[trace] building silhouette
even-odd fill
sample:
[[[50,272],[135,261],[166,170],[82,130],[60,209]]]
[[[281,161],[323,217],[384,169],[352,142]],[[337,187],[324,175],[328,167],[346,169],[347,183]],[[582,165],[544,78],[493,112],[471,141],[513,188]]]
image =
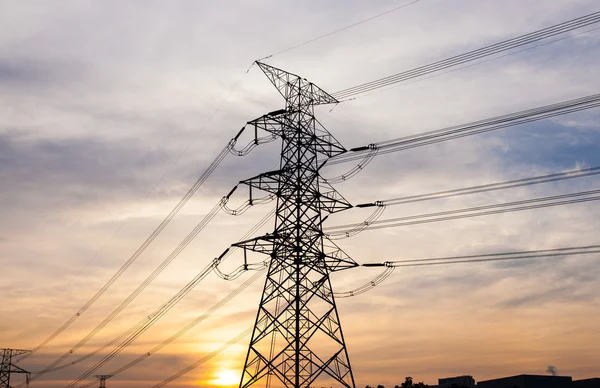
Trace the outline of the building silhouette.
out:
[[[473,377],[469,375],[464,375],[462,376],[450,377],[446,378],[442,378],[438,379],[438,388],[448,388],[454,386],[470,388],[477,386]]]
[[[577,380],[573,381],[572,386],[574,388],[600,388],[600,378],[591,378],[587,379]]]
[[[477,384],[472,376],[468,375],[444,378],[438,378],[438,384],[429,388],[452,388],[456,387],[461,388],[551,388],[600,388],[600,378],[593,378],[578,380],[572,380],[571,376],[533,375],[524,374],[522,375],[512,376],[493,379],[478,382]]]

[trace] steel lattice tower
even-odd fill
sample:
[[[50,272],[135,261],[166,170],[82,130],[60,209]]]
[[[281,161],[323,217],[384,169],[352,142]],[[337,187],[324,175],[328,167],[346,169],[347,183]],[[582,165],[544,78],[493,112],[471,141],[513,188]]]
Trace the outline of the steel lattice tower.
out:
[[[95,375],[94,377],[98,378],[100,380],[99,384],[99,388],[106,388],[106,380],[109,378],[113,377],[113,375]]]
[[[12,363],[12,358],[30,352],[29,350],[7,349],[2,349],[2,357],[0,367],[0,388],[11,388],[10,383],[11,374],[15,373],[26,374],[27,382],[29,381],[29,372],[13,364]]]
[[[347,151],[314,117],[314,106],[339,102],[334,98],[304,78],[262,63],[257,64],[285,99],[285,109],[270,113],[247,123],[257,130],[266,131],[281,138],[282,146],[279,170],[264,173],[241,182],[250,186],[250,194],[254,188],[266,191],[278,197],[274,233],[238,243],[233,246],[270,255],[270,263],[239,387],[247,387],[261,380],[269,387],[274,376],[286,387],[308,387],[317,382],[354,388],[355,384],[330,280],[330,273],[357,266],[341,249],[323,235],[322,223],[329,214],[352,208],[349,203],[319,175],[319,170],[327,158]]]

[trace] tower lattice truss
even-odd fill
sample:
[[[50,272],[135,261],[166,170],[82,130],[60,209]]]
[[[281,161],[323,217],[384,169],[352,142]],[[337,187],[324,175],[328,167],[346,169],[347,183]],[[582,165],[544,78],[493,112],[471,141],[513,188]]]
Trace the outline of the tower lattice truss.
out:
[[[99,388],[106,388],[106,380],[114,376],[112,375],[95,375],[95,377],[99,379]]]
[[[10,386],[11,374],[26,374],[27,382],[29,378],[29,372],[13,364],[12,361],[13,357],[16,357],[23,354],[31,352],[28,350],[10,349],[0,349],[1,354],[0,375],[0,388],[13,388]]]
[[[329,214],[349,209],[352,205],[318,174],[324,160],[347,151],[314,117],[314,105],[335,104],[337,100],[317,86],[303,78],[257,61],[257,64],[285,99],[285,109],[269,113],[247,124],[277,136],[282,140],[280,168],[243,181],[251,190],[256,189],[271,193],[277,197],[275,228],[273,232],[253,239],[237,243],[233,246],[269,255],[270,263],[239,387],[247,387],[259,382],[265,386],[306,387],[317,385],[355,387],[354,379],[330,280],[331,272],[357,267],[356,263],[322,233],[322,223]]]

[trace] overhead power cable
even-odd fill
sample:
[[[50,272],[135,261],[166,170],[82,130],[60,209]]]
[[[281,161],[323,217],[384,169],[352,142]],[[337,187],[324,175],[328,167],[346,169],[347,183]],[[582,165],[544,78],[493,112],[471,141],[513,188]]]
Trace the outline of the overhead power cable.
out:
[[[80,363],[88,359],[101,352],[107,348],[117,343],[121,342],[137,331],[143,324],[149,320],[152,315],[150,315],[139,323],[131,327],[96,350],[78,358],[74,361],[61,365],[45,371],[45,373],[53,372],[71,367]],[[255,225],[240,238],[240,241],[247,239],[259,230],[269,220],[273,217],[275,210],[273,210],[268,213]],[[215,266],[214,270],[217,275],[221,277],[227,276],[227,280],[234,280],[232,275],[224,275],[219,271],[217,266]],[[227,249],[221,259],[221,262],[230,256],[234,250],[232,249]],[[249,269],[253,270],[256,266],[251,266]],[[184,289],[189,288],[190,284],[189,282],[188,284]],[[41,372],[30,372],[33,374],[38,374]],[[260,267],[264,267],[264,263],[259,266]],[[177,293],[173,298],[177,297]]]
[[[374,147],[369,149],[367,155],[364,156],[360,155],[361,162],[356,165],[349,170],[342,174],[335,177],[325,178],[325,181],[331,184],[343,182],[355,176],[363,170],[373,159],[378,153],[379,149]],[[337,164],[334,162],[330,162],[328,159],[327,164]]]
[[[226,343],[220,346],[219,348],[205,356],[199,360],[166,379],[160,383],[153,386],[152,388],[160,388],[166,385],[175,380],[199,366],[217,355],[221,353],[232,345],[238,342],[245,337],[252,333],[253,327],[250,327]],[[287,301],[288,305],[293,303],[293,299],[289,301]],[[281,310],[277,309],[278,313],[284,310],[283,308]],[[277,301],[278,305],[280,308],[279,303],[280,301]]]
[[[600,22],[600,12],[595,12],[577,18],[506,40],[458,55],[409,70],[352,87],[341,90],[332,94],[333,97],[339,100],[345,99],[380,88],[419,77],[446,69],[455,66],[510,50],[582,28]]]
[[[152,355],[156,353],[183,335],[208,318],[258,279],[264,273],[264,269],[255,274],[226,296],[202,314],[194,319],[181,329],[145,353],[135,359],[108,374],[115,376],[133,367]],[[130,344],[149,327],[156,322],[155,316],[159,314],[165,315],[162,311],[158,310],[148,318],[153,321],[140,322],[141,328],[123,342],[95,365],[82,374],[79,378],[68,385],[67,387],[75,387],[79,383],[91,375],[111,360]],[[216,266],[216,262],[212,262],[196,279],[200,279],[194,284],[187,284],[185,294],[178,298],[179,300],[193,289],[201,279],[199,277],[205,278]],[[172,308],[178,301],[173,298],[170,302]],[[87,387],[89,385],[85,385],[79,388]]]
[[[414,215],[374,221],[370,223],[365,222],[361,223],[341,225],[323,228],[327,235],[332,236],[344,236],[360,227],[364,230],[381,229],[391,227],[405,226],[452,220],[491,215],[549,207],[565,205],[600,200],[600,190],[592,190],[588,191],[524,200],[483,206],[479,206],[453,210]]]
[[[600,93],[517,112],[478,121],[398,138],[353,148],[349,152],[330,158],[327,162],[328,166],[344,163],[356,160],[373,159],[373,150],[376,150],[376,155],[380,155],[414,148],[473,135],[492,131],[562,115],[594,108],[600,107]]]
[[[373,204],[363,204],[355,206],[357,207],[370,207],[374,206],[376,207],[374,211],[367,219],[360,223],[355,225],[355,227],[344,230],[344,233],[333,233],[328,237],[332,240],[337,240],[352,237],[360,233],[366,229],[370,225],[371,225],[382,216],[386,208],[385,206],[380,206],[380,201],[378,201]]]
[[[319,36],[289,47],[276,52],[260,59],[257,61],[261,61],[292,50],[309,44],[333,35],[351,28],[373,20],[407,7],[416,3],[421,0],[414,0],[410,2],[378,14],[359,21]]]
[[[88,301],[80,311],[46,340],[46,343],[66,329],[81,313],[89,308],[118,278],[143,252],[168,224],[200,187],[233,148],[246,127],[245,125],[235,137],[231,139],[225,147],[171,212],[121,268],[103,287],[93,298]],[[93,337],[105,326],[116,317],[120,311],[121,311],[146,288],[148,284],[162,272],[214,217],[218,212],[219,209],[224,208],[233,190],[230,194],[223,198],[182,242],[137,289],[94,329],[71,349],[42,370],[39,374],[32,377],[32,379],[40,376],[55,368]],[[248,152],[244,152],[239,155],[246,155]]]
[[[418,202],[452,197],[514,188],[578,178],[582,178],[600,174],[600,166],[574,170],[537,176],[518,179],[462,188],[417,195],[408,196],[378,201],[372,203],[356,205],[358,207],[381,206],[390,206]]]
[[[451,67],[443,71],[436,72],[412,79],[405,82],[401,82],[393,84],[387,87],[378,88],[355,97],[348,98],[340,102],[355,100],[358,98],[362,98],[377,93],[382,92],[404,85],[408,85],[442,76],[448,74],[460,71],[468,68],[472,68],[478,66],[522,53],[567,40],[571,40],[579,36],[589,34],[594,31],[600,30],[600,27],[586,29],[565,36],[561,36],[555,39],[545,40],[536,44],[528,45],[516,50],[509,51],[501,55],[497,55],[493,56],[473,62],[466,63],[462,65],[454,67]]]
[[[152,324],[165,314],[177,303],[185,296],[202,280],[209,274],[216,265],[217,258],[202,271],[190,282],[166,302],[161,305],[157,310],[143,318],[143,319],[133,326],[125,331],[115,338],[96,350],[80,358],[73,362],[56,367],[50,370],[45,370],[45,373],[52,372],[63,369],[81,362],[118,342],[121,343],[126,342],[129,338],[138,336],[149,327],[147,323],[152,323]],[[42,372],[35,372],[38,378],[42,375]]]
[[[393,272],[395,267],[391,266],[386,266],[383,272],[370,281],[356,288],[349,291],[341,292],[335,292],[334,295],[337,298],[346,298],[356,296],[364,293],[375,287],[380,284],[388,278]]]
[[[125,339],[140,327],[136,324],[116,337],[111,340],[95,350],[67,363],[62,364],[55,367],[51,369],[45,370],[45,374],[54,372],[69,368],[73,366],[77,365],[85,361],[98,354],[107,348]],[[42,371],[32,371],[31,374],[38,374]],[[16,388],[22,387],[24,385],[17,385]]]
[[[31,350],[31,352],[19,358],[19,361],[26,359],[44,347],[69,327],[99,299],[134,262],[171,221],[208,178],[225,157],[234,146],[236,142],[232,139],[225,148],[221,151],[204,172],[172,210],[135,252],[103,286],[71,317],[67,321]],[[193,137],[150,190],[144,199],[148,199],[151,194],[152,194],[188,150],[202,132],[209,124],[238,87],[242,80],[254,65],[253,63],[231,89],[227,95],[219,104],[203,125],[197,130]],[[108,240],[113,238],[124,225],[124,221],[115,231]],[[97,257],[100,251],[93,256]]]
[[[140,256],[147,248],[166,227],[192,197],[226,156],[232,146],[231,141],[218,155],[203,173],[171,211],[153,231],[142,244],[119,269],[74,315],[43,341],[33,349],[36,351],[47,345],[51,341],[63,332],[94,304],[119,278]],[[55,367],[67,358],[73,352],[67,352],[45,368],[49,370]],[[90,338],[86,338],[80,346],[76,345],[73,351],[83,345]],[[43,374],[46,372],[42,371],[39,373]],[[36,378],[34,374],[32,380]]]
[[[249,326],[249,328],[240,333],[236,336],[213,351],[204,356],[197,361],[164,380],[156,385],[152,386],[152,388],[160,388],[168,384],[193,370],[208,361],[221,353],[227,349],[231,346],[237,343],[243,339],[251,334],[253,328]]]
[[[370,290],[384,281],[389,277],[395,268],[402,267],[412,267],[438,265],[459,264],[482,262],[488,262],[514,260],[539,259],[550,259],[580,255],[600,253],[600,245],[585,246],[550,249],[485,254],[431,258],[425,259],[390,261],[379,263],[367,263],[362,265],[365,267],[385,267],[384,271],[372,280],[355,289],[345,292],[335,293],[337,298],[343,298],[355,296],[362,294]]]
[[[160,388],[168,384],[193,370],[207,361],[213,358],[224,351],[232,345],[240,341],[245,337],[250,335],[252,333],[253,327],[250,327],[219,347],[219,348],[203,357],[199,360],[152,387],[153,388]],[[285,310],[281,305],[279,310],[278,308],[278,312]],[[293,301],[286,302],[289,304],[293,303]],[[276,302],[279,303],[280,301]]]
[[[108,315],[92,330],[84,337],[75,344],[70,350],[66,352],[37,374],[32,376],[31,380],[37,379],[55,368],[84,345],[109,323],[135,299],[163,270],[178,256],[209,223],[214,218],[221,208],[221,202],[219,202],[196,226],[186,237],[141,284]]]
[[[387,206],[391,206],[452,197],[493,191],[558,181],[577,178],[582,178],[600,174],[600,166],[582,169],[544,175],[482,185],[436,192],[432,193],[409,196],[390,199],[355,205],[356,208],[376,207],[376,210],[364,221],[357,224],[352,228],[347,229],[343,234],[335,234],[329,238],[333,240],[352,237],[362,232],[380,218]]]
[[[510,252],[455,256],[420,259],[411,259],[405,260],[389,261],[382,263],[375,263],[363,264],[363,266],[370,267],[378,266],[393,267],[412,267],[416,266],[465,263],[493,261],[516,260],[538,258],[551,258],[578,255],[600,253],[600,245],[589,245],[585,246],[567,247],[560,248]]]
[[[260,221],[241,237],[238,241],[244,241],[251,237],[271,219],[274,215],[277,210],[273,209],[263,217]],[[222,273],[217,266],[215,269],[215,271],[220,278],[229,281],[234,280],[247,268],[244,266],[240,267],[232,273],[228,274]],[[233,246],[225,251],[223,258],[224,259],[228,258],[238,247]],[[249,266],[255,269],[264,267],[269,265],[267,260],[265,262],[252,265]]]
[[[206,268],[202,271],[189,283],[173,297],[163,304],[155,311],[143,319],[132,328],[128,330],[124,333],[117,337],[119,341],[110,341],[114,343],[119,342],[121,343],[117,347],[101,360],[107,362],[115,356],[161,318],[184,297],[202,280],[211,272],[216,264],[214,261]],[[58,368],[46,368],[36,375],[36,379],[53,370]],[[100,367],[98,365],[98,368],[94,369],[87,375],[84,378],[90,375]]]
[[[80,382],[91,375],[105,364],[111,360],[161,318],[184,297],[199,283],[212,272],[219,259],[215,259],[206,267],[190,282],[174,296],[164,303],[156,310],[151,314],[143,319],[136,325],[137,329],[132,332],[125,338],[119,344],[92,367],[82,374],[75,380],[65,387],[69,388],[73,388]]]
[[[236,296],[246,289],[264,274],[264,270],[257,272],[229,294],[208,310],[193,320],[184,327],[165,340],[137,358],[124,365],[119,368],[112,371],[108,374],[115,376],[133,367],[152,355],[156,353],[188,332],[200,323],[204,321]],[[90,387],[97,382],[93,382],[82,387],[83,388]]]

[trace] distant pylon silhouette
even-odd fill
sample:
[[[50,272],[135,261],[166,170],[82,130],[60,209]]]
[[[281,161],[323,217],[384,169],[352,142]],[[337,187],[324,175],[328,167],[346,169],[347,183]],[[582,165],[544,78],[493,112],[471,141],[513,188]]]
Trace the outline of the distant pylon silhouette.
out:
[[[273,233],[232,245],[269,255],[271,259],[240,384],[244,388],[260,381],[270,387],[273,375],[284,387],[308,387],[314,384],[332,386],[355,387],[354,379],[330,281],[330,272],[356,267],[356,263],[322,233],[322,223],[329,214],[352,208],[349,203],[318,174],[326,159],[347,151],[314,117],[314,105],[338,103],[336,99],[312,83],[301,77],[257,61],[257,64],[285,99],[285,109],[270,113],[248,123],[257,130],[265,131],[282,138],[280,168],[241,182],[255,189],[267,191],[277,197],[275,229]]]
[[[113,375],[95,375],[94,377],[98,378],[100,380],[99,387],[100,388],[106,388],[106,380],[109,378],[113,377]]]
[[[30,352],[29,350],[10,349],[6,348],[1,350],[2,356],[0,367],[0,388],[11,388],[10,384],[11,374],[17,373],[22,374],[26,374],[26,381],[28,385],[29,379],[30,372],[27,371],[13,364],[12,363],[12,358]]]

